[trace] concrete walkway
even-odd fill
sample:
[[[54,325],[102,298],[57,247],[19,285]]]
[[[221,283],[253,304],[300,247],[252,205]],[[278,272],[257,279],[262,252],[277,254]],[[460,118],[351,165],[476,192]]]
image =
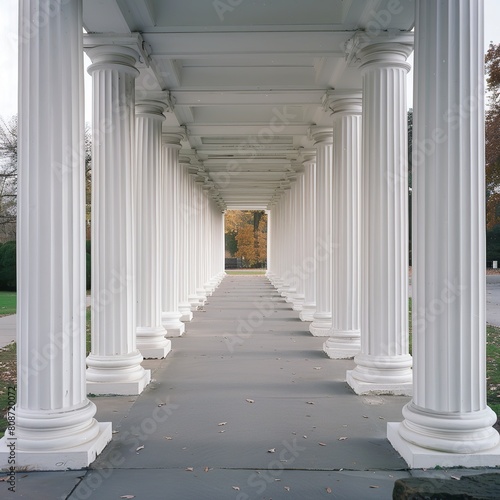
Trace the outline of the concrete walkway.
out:
[[[353,361],[332,361],[320,351],[324,339],[312,337],[298,317],[262,276],[227,276],[202,311],[197,312],[184,337],[173,339],[173,350],[165,360],[146,360],[145,365],[153,370],[154,382],[138,397],[93,397],[98,409],[98,420],[113,422],[113,440],[88,471],[18,473],[17,478],[18,498],[91,499],[186,500],[307,499],[390,499],[396,478],[424,475],[434,477],[460,476],[482,472],[463,469],[452,471],[408,471],[404,462],[385,439],[387,422],[401,420],[401,409],[409,398],[385,396],[357,397],[344,382],[345,370],[353,367]],[[7,483],[0,482],[0,497],[7,488]]]

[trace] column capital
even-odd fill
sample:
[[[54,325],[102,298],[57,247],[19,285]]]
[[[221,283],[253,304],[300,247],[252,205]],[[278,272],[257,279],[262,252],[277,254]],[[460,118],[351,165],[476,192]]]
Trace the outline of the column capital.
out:
[[[184,128],[179,127],[175,130],[164,131],[162,134],[162,145],[169,147],[181,149],[181,141],[186,140],[186,133]]]
[[[389,67],[399,66],[409,72],[410,66],[406,61],[413,50],[414,42],[414,38],[413,33],[409,32],[401,33],[383,32],[373,36],[364,32],[357,32],[346,44],[346,53],[348,65],[357,66],[363,71],[369,66],[374,65],[382,67]]]
[[[146,116],[153,119],[164,121],[165,119],[164,113],[166,109],[166,105],[161,101],[144,99],[135,102],[135,116]]]
[[[145,66],[149,67],[150,58],[149,57],[149,45],[147,44],[138,32],[121,34],[113,33],[83,34],[83,45],[85,51],[91,58],[90,53],[94,48],[103,47],[107,47],[109,52],[113,53],[113,47],[121,48],[127,48],[134,51],[138,62]]]
[[[130,47],[119,45],[98,45],[86,49],[87,54],[93,63],[87,68],[87,71],[91,76],[94,71],[104,69],[115,69],[130,74],[135,77],[139,76],[139,71],[136,67],[140,57],[137,51]]]
[[[344,90],[327,90],[322,99],[323,110],[327,111],[330,110],[334,114],[361,114],[362,110],[362,91]]]
[[[160,102],[163,107],[163,112],[173,112],[175,100],[174,100],[169,91],[150,91],[140,90],[136,88],[135,97],[136,103],[154,101]]]
[[[315,145],[320,143],[333,144],[333,127],[321,126],[316,126],[316,125],[309,128],[308,133],[308,137],[313,140]]]

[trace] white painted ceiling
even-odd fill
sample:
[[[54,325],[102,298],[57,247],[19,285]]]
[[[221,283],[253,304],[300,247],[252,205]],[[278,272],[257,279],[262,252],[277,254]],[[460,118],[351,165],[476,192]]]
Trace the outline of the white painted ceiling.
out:
[[[164,132],[184,130],[186,134],[182,154],[188,154],[212,195],[223,209],[264,209],[286,189],[305,155],[315,151],[307,130],[313,125],[331,125],[330,113],[323,109],[321,100],[327,90],[361,89],[361,77],[356,66],[346,60],[346,44],[357,30],[409,31],[413,28],[414,14],[413,0],[83,0],[85,28],[90,37],[100,34],[142,45],[141,73],[136,83],[138,94],[143,97],[157,95],[161,90],[173,106],[164,125]]]

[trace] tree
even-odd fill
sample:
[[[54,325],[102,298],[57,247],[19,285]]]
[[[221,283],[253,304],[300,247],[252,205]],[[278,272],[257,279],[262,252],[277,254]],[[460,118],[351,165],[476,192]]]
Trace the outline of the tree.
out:
[[[17,145],[18,119],[15,115],[11,120],[7,121],[0,117],[0,229],[4,234],[0,238],[6,240],[15,238],[17,210],[17,166],[18,150]],[[91,202],[91,172],[92,138],[90,127],[86,124],[84,138],[84,152],[86,195],[86,220],[87,234],[89,234],[90,226]]]
[[[250,267],[261,266],[266,262],[267,240],[267,216],[264,211],[245,211],[231,210],[226,212],[225,219],[226,255],[239,257],[245,260],[245,266]]]
[[[6,240],[15,238],[17,207],[17,134],[18,126],[17,115],[7,121],[0,117],[0,229],[2,233],[1,239]]]
[[[490,44],[490,45],[485,57],[486,78],[488,94],[488,108],[486,113],[485,132],[485,154],[486,176],[486,216],[487,228],[491,230],[500,223],[500,44]]]
[[[237,233],[236,237],[238,248],[236,254],[237,257],[240,257],[245,260],[245,267],[251,267],[257,263],[257,257],[255,249],[254,236],[253,226],[247,225],[240,228]]]

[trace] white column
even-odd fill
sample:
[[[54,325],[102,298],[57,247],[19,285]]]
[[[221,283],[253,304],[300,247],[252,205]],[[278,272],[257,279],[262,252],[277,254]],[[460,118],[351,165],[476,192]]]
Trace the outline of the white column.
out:
[[[411,394],[412,383],[411,358],[409,353],[408,316],[408,217],[406,76],[410,67],[406,60],[413,48],[413,33],[397,35],[388,35],[361,45],[356,56],[360,59],[363,79],[362,141],[363,146],[361,198],[362,202],[361,225],[361,266],[363,274],[361,293],[361,353],[355,356],[356,369],[347,372],[347,381],[356,393]]]
[[[135,189],[137,202],[136,207],[137,275],[137,346],[144,358],[164,358],[171,349],[171,341],[165,338],[166,330],[162,325],[161,292],[161,248],[162,184],[162,157],[161,136],[165,105],[157,101],[141,101],[136,104],[136,159],[137,177]]]
[[[304,212],[303,207],[305,202],[304,189],[304,169],[302,165],[298,165],[296,169],[297,180],[294,186],[295,190],[294,205],[294,216],[295,222],[294,226],[295,260],[293,273],[296,278],[296,291],[292,299],[293,306],[293,310],[298,311],[302,311],[305,295],[305,280],[307,276],[307,271],[305,270],[303,237],[305,229],[304,224]]]
[[[179,267],[178,262],[179,252],[178,239],[179,209],[178,205],[179,199],[179,186],[177,182],[178,158],[182,138],[182,134],[162,134],[163,146],[163,158],[162,195],[163,199],[162,220],[162,243],[161,252],[162,264],[162,323],[167,332],[167,337],[179,337],[185,332],[185,325],[181,321],[182,314],[179,310]]]
[[[413,312],[414,395],[412,401],[403,408],[404,423],[389,423],[388,436],[392,444],[411,466],[416,468],[440,466],[491,467],[500,465],[499,434],[492,426],[496,421],[496,415],[486,404],[485,270],[484,104],[483,3],[462,0],[427,2],[416,0],[415,89],[413,185]]]
[[[323,350],[331,359],[350,359],[360,351],[360,321],[359,317],[360,303],[360,200],[361,154],[361,93],[350,94],[334,92],[327,95],[325,105],[333,111],[333,128],[334,132],[333,159],[332,222],[332,277],[332,328],[330,332],[331,337],[324,343]]]
[[[188,237],[189,245],[187,257],[189,262],[188,266],[189,276],[189,285],[188,300],[191,305],[191,311],[195,312],[201,305],[200,298],[196,292],[197,284],[198,268],[200,264],[197,258],[198,243],[197,236],[197,187],[196,180],[198,168],[193,165],[187,169],[189,173],[188,184],[188,203],[184,212],[188,224],[189,232]]]
[[[87,359],[87,391],[94,394],[139,394],[150,381],[150,371],[140,366],[143,358],[136,346],[135,253],[135,201],[133,195],[133,184],[135,177],[135,81],[138,72],[135,66],[138,56],[133,49],[117,45],[104,45],[86,49],[93,63],[88,69],[93,81],[92,220],[92,341],[91,352]]]
[[[192,320],[193,316],[188,298],[189,292],[189,271],[190,261],[188,257],[189,253],[189,228],[190,222],[188,214],[189,208],[189,191],[189,172],[190,160],[188,156],[179,155],[180,185],[178,205],[179,215],[178,219],[179,227],[179,255],[177,260],[179,272],[179,310],[181,313],[180,321],[189,322]]]
[[[316,226],[316,156],[312,155],[305,158],[303,163],[304,169],[304,201],[303,206],[304,228],[302,239],[304,262],[304,300],[301,311],[299,316],[302,321],[313,321],[316,308],[316,274],[317,260],[315,256]]]
[[[17,395],[14,430],[8,429],[0,442],[0,464],[2,468],[25,467],[29,470],[56,470],[87,467],[111,439],[111,423],[99,424],[94,418],[96,406],[86,398],[85,367],[85,214],[83,133],[82,18],[80,1],[54,6],[47,0],[23,0],[20,4],[20,26],[28,26],[42,12],[50,10],[51,15],[20,44],[19,85],[18,239],[17,246],[18,281],[17,308]],[[8,462],[12,444],[16,463]]]
[[[311,334],[315,336],[328,336],[332,325],[331,300],[331,285],[332,281],[331,270],[331,221],[332,199],[332,156],[333,128],[327,127],[313,127],[310,131],[310,136],[314,141],[317,149],[316,162],[316,236],[315,245],[324,248],[320,256],[317,251],[316,280],[316,309],[313,316],[313,321],[309,327]]]

